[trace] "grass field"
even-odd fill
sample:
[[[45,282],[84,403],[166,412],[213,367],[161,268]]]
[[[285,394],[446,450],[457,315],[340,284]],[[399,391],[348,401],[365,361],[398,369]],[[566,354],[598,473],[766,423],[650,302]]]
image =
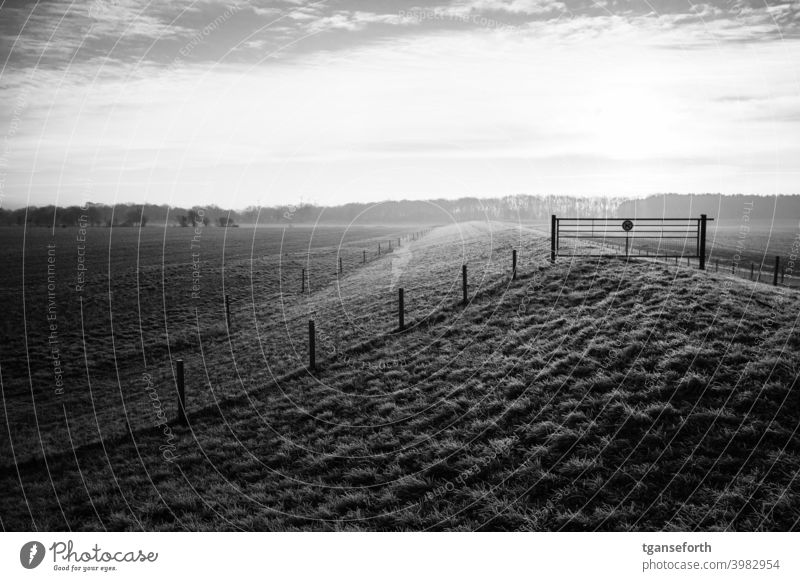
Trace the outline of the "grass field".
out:
[[[264,322],[277,328],[281,304],[300,302],[302,272],[305,268],[311,297],[337,279],[338,256],[347,270],[363,267],[362,248],[369,252],[370,265],[386,255],[376,256],[379,242],[387,253],[390,240],[395,246],[405,230],[380,227],[342,228],[199,228],[149,228],[88,229],[85,243],[77,239],[83,236],[77,229],[0,229],[4,282],[0,296],[6,310],[2,318],[0,362],[10,435],[17,460],[95,440],[108,434],[149,426],[149,396],[141,387],[143,374],[167,377],[172,358],[200,355],[200,346],[229,352],[224,295],[229,295],[236,326],[254,325],[254,306],[265,316]],[[56,350],[65,394],[57,395],[53,359]],[[52,270],[48,272],[49,245],[53,245]],[[71,419],[70,434],[66,432],[65,416]],[[4,439],[3,457],[11,457]],[[48,275],[52,275],[52,295],[48,289]],[[57,325],[52,342],[50,323]],[[256,347],[249,336],[248,349]]]
[[[642,259],[586,258],[549,263],[549,240],[538,227],[488,223],[442,226],[397,248],[402,228],[361,228],[342,237],[342,229],[210,229],[202,231],[199,295],[192,297],[193,250],[188,229],[96,230],[83,291],[75,291],[75,232],[57,232],[57,317],[65,394],[56,394],[47,323],[47,230],[28,232],[24,263],[10,238],[20,230],[0,230],[5,268],[12,275],[2,298],[10,315],[4,322],[0,369],[8,437],[4,439],[0,515],[4,529],[244,530],[788,530],[800,527],[798,412],[798,291],[753,284],[734,276]],[[189,427],[161,424],[175,413],[174,358],[186,361]],[[317,372],[307,371],[307,321],[313,316],[317,330]],[[397,288],[405,289],[407,330],[397,333]],[[469,265],[468,305],[461,305],[461,264]],[[311,292],[301,295],[299,269],[305,265],[311,274]],[[233,296],[231,329],[225,323],[223,295]],[[518,280],[511,279],[511,248],[519,251]],[[342,277],[335,273],[340,245],[345,264]],[[378,240],[394,249],[377,257]],[[782,237],[790,249],[793,230]]]

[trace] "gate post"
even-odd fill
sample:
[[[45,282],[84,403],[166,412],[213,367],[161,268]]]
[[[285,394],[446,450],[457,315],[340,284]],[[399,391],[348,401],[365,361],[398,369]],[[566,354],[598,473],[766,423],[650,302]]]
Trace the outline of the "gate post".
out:
[[[551,217],[551,262],[555,263],[556,259],[556,239],[557,219],[555,213]]]
[[[699,270],[705,270],[706,252],[706,238],[707,216],[706,214],[701,214],[700,222],[699,241]]]

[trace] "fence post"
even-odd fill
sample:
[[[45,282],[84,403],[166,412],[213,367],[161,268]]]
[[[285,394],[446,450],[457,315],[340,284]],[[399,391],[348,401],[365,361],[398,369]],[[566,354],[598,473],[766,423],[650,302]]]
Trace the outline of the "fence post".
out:
[[[342,259],[343,258],[339,257],[338,262],[338,267],[339,265],[338,271],[339,275],[342,275],[343,271],[342,264]]]
[[[301,293],[305,293],[305,292],[306,272],[304,267],[302,270],[302,272]]]
[[[381,255],[381,245],[382,244],[378,243],[378,255]]]
[[[556,258],[556,237],[557,219],[554,213],[551,217],[551,262],[555,264]]]
[[[512,249],[512,280],[516,280],[517,272],[517,251],[516,249]]]
[[[465,307],[468,302],[468,296],[467,273],[467,266],[465,263],[462,267],[462,303]]]
[[[365,264],[366,262],[366,250],[362,250],[363,254],[362,262]]]
[[[309,343],[309,367],[312,371],[316,370],[315,351],[315,323],[313,319],[308,321]]]
[[[751,282],[753,280],[754,270],[754,266],[752,262],[751,263],[751,267],[750,278]]]
[[[780,268],[780,257],[776,255],[775,260],[775,264],[773,276],[773,286],[777,286],[778,284],[778,275]]]
[[[398,289],[399,291],[398,302],[399,302],[398,306],[398,310],[399,330],[402,331],[404,330],[404,290],[402,287]]]
[[[188,420],[186,415],[185,396],[184,367],[184,363],[182,359],[177,359],[176,364],[177,367],[176,374],[178,393],[178,407],[177,422],[182,425],[188,425]]]
[[[699,234],[699,270],[705,270],[706,260],[706,240],[707,218],[707,214],[701,214]]]
[[[228,294],[225,295],[225,300],[226,318],[228,330],[230,330],[231,326],[230,307],[230,298]]]

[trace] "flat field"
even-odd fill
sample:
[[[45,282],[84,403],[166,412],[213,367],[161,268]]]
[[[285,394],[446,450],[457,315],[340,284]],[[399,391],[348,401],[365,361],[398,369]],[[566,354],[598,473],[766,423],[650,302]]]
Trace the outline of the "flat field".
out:
[[[57,393],[48,323],[47,261],[51,230],[27,231],[25,257],[3,245],[10,285],[2,287],[7,313],[0,362],[8,437],[3,446],[0,516],[4,529],[141,530],[788,530],[798,528],[800,488],[798,291],[754,283],[727,274],[645,259],[577,258],[549,264],[549,240],[538,227],[496,223],[467,223],[434,228],[412,240],[403,228],[317,229],[210,229],[201,231],[198,289],[191,229],[96,230],[84,288],[77,292],[75,231],[57,232],[57,332],[64,393]],[[189,426],[160,425],[159,410],[172,419],[176,413],[175,358],[185,361]],[[317,369],[308,370],[308,320],[314,318],[317,336]],[[397,295],[404,288],[406,329],[398,331]],[[311,292],[300,293],[300,268],[311,275]],[[462,304],[462,263],[468,267],[467,304]],[[232,297],[231,326],[226,326],[223,296]],[[519,253],[516,281],[511,272],[512,249]],[[343,256],[343,273],[336,273],[338,255]]]

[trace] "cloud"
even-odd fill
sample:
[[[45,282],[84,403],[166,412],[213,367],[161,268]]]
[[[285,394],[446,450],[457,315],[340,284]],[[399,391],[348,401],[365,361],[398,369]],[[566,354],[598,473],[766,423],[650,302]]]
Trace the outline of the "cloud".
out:
[[[503,12],[511,14],[524,15],[540,15],[567,11],[567,5],[563,2],[556,0],[470,0],[468,1],[455,4],[453,8],[459,10],[486,12]]]
[[[348,0],[331,3],[268,2],[247,3],[225,20],[226,3],[208,2],[135,6],[126,0],[91,16],[88,4],[70,5],[60,0],[33,7],[0,9],[0,36],[12,64],[2,72],[0,99],[10,104],[26,97],[17,120],[14,108],[0,108],[0,136],[12,126],[8,188],[27,193],[30,182],[43,193],[53,183],[75,184],[88,175],[127,187],[153,180],[145,195],[166,196],[179,189],[189,196],[199,177],[218,184],[247,183],[248,192],[261,192],[274,181],[289,191],[319,176],[339,185],[379,168],[405,165],[467,176],[471,183],[517,188],[547,174],[553,187],[584,185],[608,163],[616,180],[632,189],[647,179],[663,189],[681,189],[659,184],[659,163],[682,175],[689,187],[700,188],[689,167],[692,159],[726,168],[728,182],[757,166],[763,173],[772,161],[793,172],[800,158],[798,75],[797,2],[740,2],[733,6],[712,0],[691,7],[677,2],[646,3],[609,0],[605,6],[573,0],[472,0],[367,4]],[[510,170],[500,181],[475,169],[493,164]],[[423,179],[400,177],[397,181],[410,189],[426,187]],[[640,168],[625,177],[625,167]]]

